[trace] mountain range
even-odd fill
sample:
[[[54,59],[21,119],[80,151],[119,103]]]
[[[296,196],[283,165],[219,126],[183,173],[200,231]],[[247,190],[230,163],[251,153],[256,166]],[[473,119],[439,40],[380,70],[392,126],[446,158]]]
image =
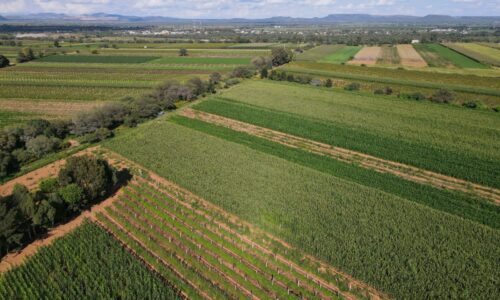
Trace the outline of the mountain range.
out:
[[[404,15],[381,15],[359,14],[332,14],[325,17],[305,18],[284,17],[280,16],[260,19],[246,19],[242,18],[224,19],[188,19],[158,16],[130,16],[115,14],[99,13],[73,16],[73,15],[50,13],[39,13],[24,15],[0,16],[0,21],[5,22],[19,22],[28,23],[33,22],[56,23],[141,23],[168,24],[189,24],[195,22],[200,22],[204,24],[251,24],[274,25],[340,24],[418,24],[441,25],[462,25],[478,24],[498,26],[500,23],[500,16],[459,16],[459,17],[444,15],[428,15],[423,17]]]

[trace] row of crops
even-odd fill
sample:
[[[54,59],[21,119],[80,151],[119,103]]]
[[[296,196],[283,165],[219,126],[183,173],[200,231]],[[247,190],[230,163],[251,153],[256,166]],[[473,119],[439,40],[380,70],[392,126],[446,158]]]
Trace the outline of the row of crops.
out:
[[[429,103],[402,101],[396,101],[382,97],[374,97],[314,88],[291,84],[283,84],[271,82],[249,82],[227,91],[220,98],[198,104],[197,109],[298,136],[400,162],[470,181],[498,188],[500,180],[498,142],[500,135],[497,114],[479,111],[469,111],[448,106],[440,106]]]
[[[214,136],[169,122],[167,118],[106,142],[106,146],[115,151],[208,200],[248,222],[281,238],[295,246],[366,282],[396,298],[438,297],[487,298],[497,290],[498,282],[495,278],[500,278],[498,262],[500,237],[497,230],[469,220],[407,200],[400,194],[368,185],[295,163],[246,145],[227,140],[224,136]]]
[[[148,270],[148,268],[127,251],[103,229],[92,223],[86,223],[71,233],[56,241],[50,246],[43,248],[23,265],[0,276],[0,299],[178,299],[177,291],[168,285]]]
[[[124,242],[132,252],[136,253],[169,281],[180,288],[189,299],[209,298],[216,299],[261,298],[278,298],[282,299],[326,297],[336,299],[351,295],[366,295],[366,292],[337,275],[326,271],[320,274],[315,270],[311,272],[282,256],[249,239],[244,234],[249,231],[240,224],[229,221],[225,216],[204,205],[197,199],[191,198],[166,185],[154,185],[141,179],[136,183],[131,185],[124,190],[122,196],[102,214],[98,215],[98,220],[116,237]],[[335,284],[330,283],[324,277],[333,280]]]

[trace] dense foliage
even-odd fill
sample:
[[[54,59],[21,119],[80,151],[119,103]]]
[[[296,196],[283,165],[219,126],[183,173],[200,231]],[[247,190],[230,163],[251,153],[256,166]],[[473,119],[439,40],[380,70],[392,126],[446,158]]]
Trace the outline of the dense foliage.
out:
[[[0,299],[60,299],[64,298],[89,299],[178,299],[177,292],[166,284],[119,244],[115,239],[98,226],[91,223],[86,223],[79,228],[60,239],[56,240],[52,245],[43,248],[23,265],[8,272],[0,277]]]
[[[485,299],[497,292],[499,274],[500,236],[498,230],[415,203],[382,191],[338,178],[247,147],[167,122],[159,122],[141,128],[107,142],[108,147],[152,170],[248,221],[329,262],[346,272],[373,285],[397,298],[468,298]]]
[[[58,223],[64,222],[78,214],[107,195],[116,183],[115,171],[105,161],[88,156],[79,156],[69,158],[64,168],[59,171],[58,179],[52,178],[40,182],[38,189],[32,192],[22,185],[16,185],[11,195],[0,199],[0,256],[29,243]]]

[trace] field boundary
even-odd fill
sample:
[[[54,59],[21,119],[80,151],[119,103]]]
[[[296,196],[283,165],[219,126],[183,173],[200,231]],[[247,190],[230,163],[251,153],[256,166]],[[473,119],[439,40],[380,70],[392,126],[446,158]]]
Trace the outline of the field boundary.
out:
[[[302,149],[317,154],[330,157],[348,163],[355,163],[361,167],[374,170],[378,172],[391,174],[415,182],[432,186],[440,189],[457,191],[475,195],[488,200],[500,206],[500,190],[484,186],[419,168],[404,164],[382,159],[377,157],[354,151],[322,143],[254,125],[212,114],[186,108],[179,113],[180,115],[191,119],[195,119],[221,126],[237,131],[242,132],[282,144],[289,147]]]

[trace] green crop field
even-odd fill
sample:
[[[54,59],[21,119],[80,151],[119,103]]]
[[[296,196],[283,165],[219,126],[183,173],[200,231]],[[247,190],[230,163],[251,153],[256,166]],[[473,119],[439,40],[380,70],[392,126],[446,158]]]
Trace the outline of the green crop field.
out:
[[[10,111],[4,110],[1,109],[1,100],[0,102],[0,129],[11,125],[18,125],[23,123],[28,120],[35,118],[37,115],[35,114],[23,112]]]
[[[163,120],[159,120],[106,143],[107,147],[133,160],[248,221],[325,260],[344,271],[375,286],[396,298],[441,297],[486,298],[496,290],[498,281],[489,279],[498,277],[499,234],[497,230],[405,200],[399,196],[315,170],[225,139],[213,136]],[[453,259],[449,259],[449,252],[453,252]],[[429,290],[430,281],[433,288]]]
[[[212,57],[214,58],[208,57],[162,57],[149,62],[153,64],[178,64],[180,65],[185,64],[187,65],[192,64],[196,65],[197,64],[204,64],[209,65],[213,64],[218,65],[216,64],[229,65],[245,65],[250,64],[250,59],[246,58],[226,58],[220,57],[222,58]]]
[[[297,85],[268,82],[251,82],[239,86],[224,93],[222,97],[229,100],[220,105],[210,105],[211,102],[202,105],[204,110],[262,126],[378,156],[495,187],[500,187],[500,157],[498,152],[500,132],[500,120],[495,113],[477,111],[471,112],[459,108],[379,97],[357,95],[346,92],[335,92]],[[385,109],[391,107],[390,112]]]
[[[324,59],[326,57],[331,55],[344,48],[344,46],[340,45],[322,45],[315,47],[297,55],[296,60],[301,61],[316,61]]]
[[[110,56],[95,55],[91,56],[83,55],[52,55],[36,60],[39,62],[50,62],[73,63],[87,63],[118,64],[122,63],[127,64],[132,64],[145,63],[158,58],[159,57],[135,56]]]
[[[495,66],[500,66],[500,49],[495,48],[473,43],[452,43],[448,44],[444,44],[448,47],[454,50],[483,63]]]
[[[344,63],[352,59],[361,48],[362,47],[356,46],[346,46],[339,49],[333,53],[326,56],[321,59],[321,61],[332,63],[336,63],[339,64]]]
[[[135,299],[139,298],[158,299],[175,299],[179,298],[174,290],[168,286],[125,249],[106,232],[98,226],[91,223],[86,223],[68,235],[56,241],[51,245],[43,248],[23,265],[0,276],[0,299],[42,299],[46,298],[55,299],[71,298],[78,299]]]
[[[487,68],[487,66],[469,58],[440,44],[418,44],[413,46],[421,55],[426,60],[430,67],[447,67],[470,68],[474,68],[478,69]]]

